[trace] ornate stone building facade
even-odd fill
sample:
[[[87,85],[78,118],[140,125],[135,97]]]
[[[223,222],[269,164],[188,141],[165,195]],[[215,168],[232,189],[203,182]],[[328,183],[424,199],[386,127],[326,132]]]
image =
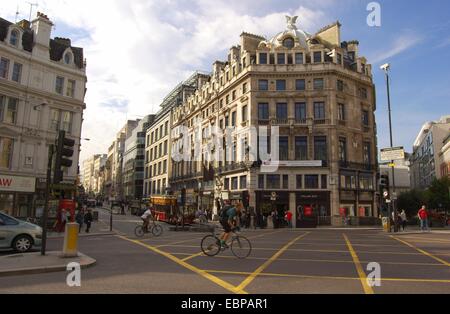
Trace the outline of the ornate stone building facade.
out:
[[[376,109],[375,91],[370,66],[364,57],[358,54],[358,41],[341,42],[340,23],[336,23],[326,27],[312,35],[296,28],[296,18],[287,17],[287,28],[269,40],[263,37],[246,33],[241,34],[241,44],[231,48],[226,62],[215,61],[210,79],[180,106],[173,110],[171,189],[177,194],[186,189],[186,207],[194,209],[200,207],[216,209],[216,198],[228,199],[232,202],[249,201],[249,207],[262,214],[277,210],[281,217],[287,209],[291,211],[300,226],[303,217],[312,213],[320,223],[337,225],[342,222],[341,214],[351,215],[356,223],[371,224],[378,215],[376,199],[377,159],[376,125],[374,113]]]

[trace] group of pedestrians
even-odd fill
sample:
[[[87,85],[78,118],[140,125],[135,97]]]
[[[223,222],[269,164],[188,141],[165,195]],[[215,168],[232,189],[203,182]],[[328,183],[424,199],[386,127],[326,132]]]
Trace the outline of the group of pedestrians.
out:
[[[93,219],[92,210],[90,209],[81,208],[83,209],[79,209],[75,217],[75,221],[79,224],[79,233],[81,233],[83,226],[83,224],[86,224],[86,227],[85,232],[89,234],[91,226]]]

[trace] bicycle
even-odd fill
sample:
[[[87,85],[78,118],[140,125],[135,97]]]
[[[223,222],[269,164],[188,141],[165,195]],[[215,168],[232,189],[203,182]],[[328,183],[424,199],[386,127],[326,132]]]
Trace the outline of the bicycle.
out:
[[[161,225],[156,224],[154,220],[152,220],[147,227],[147,231],[146,229],[145,231],[144,224],[140,225],[140,223],[135,229],[135,235],[138,237],[142,237],[146,234],[148,233],[152,233],[155,237],[159,237],[163,232],[163,229]]]
[[[245,237],[236,233],[239,228],[235,228],[231,230],[232,235],[231,240],[226,244],[228,247],[223,247],[219,238],[216,234],[214,229],[212,234],[204,237],[201,242],[201,248],[203,253],[209,257],[213,257],[219,254],[219,252],[224,251],[228,248],[230,249],[234,256],[240,259],[245,259],[251,254],[252,248],[250,241]]]

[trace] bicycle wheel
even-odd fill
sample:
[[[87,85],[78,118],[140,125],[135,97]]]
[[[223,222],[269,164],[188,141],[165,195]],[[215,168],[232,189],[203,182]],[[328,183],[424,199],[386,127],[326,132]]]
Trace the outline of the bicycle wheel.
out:
[[[155,237],[159,237],[163,232],[163,229],[161,225],[155,224],[152,228],[152,233]]]
[[[145,234],[142,226],[137,226],[135,229],[135,235],[138,237],[143,237],[144,235]]]
[[[220,240],[216,237],[211,235],[207,235],[209,236],[204,237],[201,242],[201,246],[202,252],[206,255],[211,257],[216,255],[219,253],[221,248],[220,244]]]
[[[242,236],[238,236],[234,238],[233,239],[231,245],[231,250],[232,252],[237,258],[244,259],[248,257],[251,254],[252,248],[250,241],[246,238]]]

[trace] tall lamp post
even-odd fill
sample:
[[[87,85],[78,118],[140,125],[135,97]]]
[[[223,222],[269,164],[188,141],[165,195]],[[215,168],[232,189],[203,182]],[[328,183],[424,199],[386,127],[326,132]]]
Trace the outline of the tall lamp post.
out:
[[[379,68],[385,72],[387,90],[388,108],[389,120],[390,142],[390,147],[393,148],[393,141],[392,122],[391,113],[390,90],[390,78],[389,76],[390,64],[386,63]],[[391,203],[391,208],[394,214],[394,232],[398,232],[396,222],[398,218],[398,212],[396,206],[395,193],[396,195],[395,178],[395,172],[394,161],[392,160],[390,165],[391,169],[392,179],[392,186]],[[391,210],[389,210],[388,215],[390,220],[392,215]]]

